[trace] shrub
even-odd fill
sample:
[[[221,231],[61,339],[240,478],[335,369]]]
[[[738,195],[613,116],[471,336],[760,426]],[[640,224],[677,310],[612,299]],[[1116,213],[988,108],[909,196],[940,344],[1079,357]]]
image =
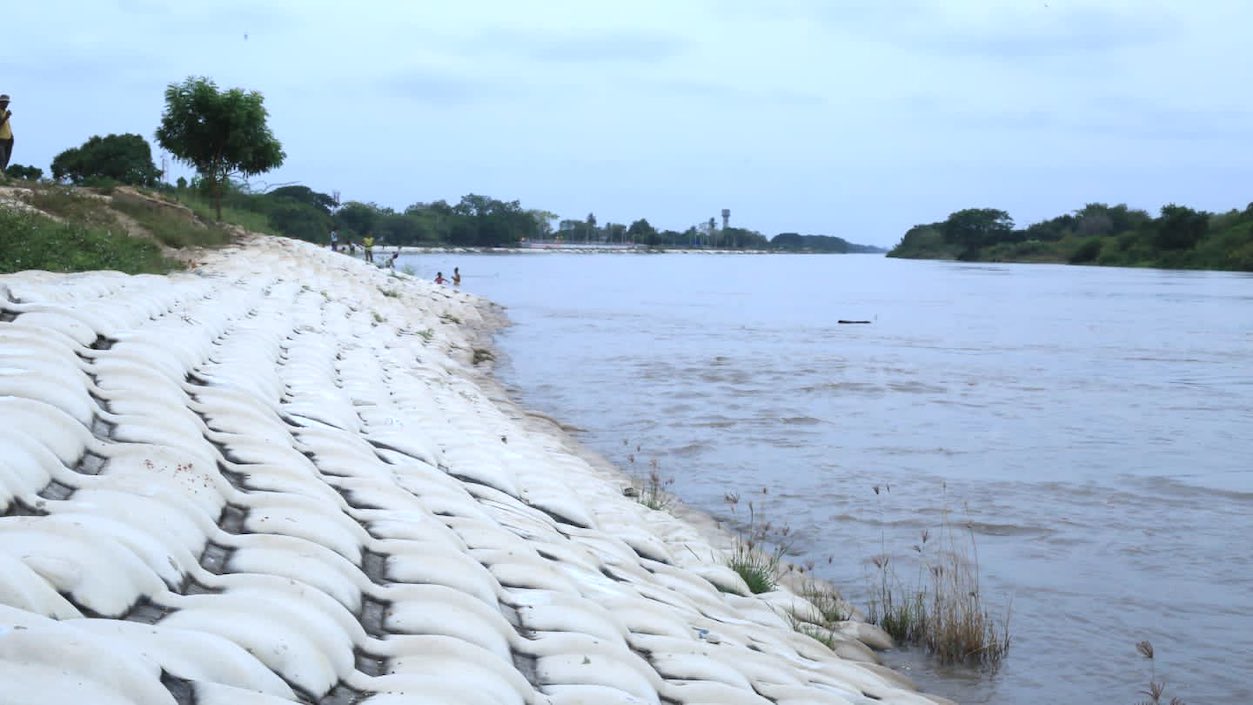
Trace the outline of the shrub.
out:
[[[18,164],[11,164],[5,169],[4,173],[14,178],[32,181],[37,181],[43,178],[43,169],[32,166],[26,166]]]
[[[1069,264],[1082,264],[1096,261],[1100,254],[1103,246],[1102,239],[1094,236],[1086,239],[1075,250],[1068,259]]]

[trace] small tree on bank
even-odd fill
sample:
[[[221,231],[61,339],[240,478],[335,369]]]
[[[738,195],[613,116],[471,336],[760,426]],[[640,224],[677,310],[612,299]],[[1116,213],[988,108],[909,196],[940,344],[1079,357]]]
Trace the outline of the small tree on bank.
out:
[[[177,159],[194,167],[209,185],[218,219],[221,219],[222,187],[233,174],[247,177],[263,173],[282,165],[286,155],[266,124],[268,114],[263,105],[263,96],[256,91],[248,92],[238,88],[222,91],[209,79],[190,77],[180,84],[170,84],[165,91],[166,107],[156,134],[157,142]]]
[[[139,134],[111,134],[105,137],[94,136],[79,147],[66,150],[56,156],[51,165],[52,177],[57,180],[80,184],[94,180],[106,180],[138,186],[151,186],[156,184],[160,176],[160,172],[153,163],[150,146]]]

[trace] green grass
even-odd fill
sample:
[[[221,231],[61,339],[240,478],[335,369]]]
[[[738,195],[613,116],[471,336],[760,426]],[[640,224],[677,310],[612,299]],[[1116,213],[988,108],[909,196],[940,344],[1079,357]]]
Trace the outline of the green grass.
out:
[[[30,197],[30,204],[36,209],[68,221],[88,226],[97,226],[109,229],[120,228],[116,218],[106,207],[106,201],[85,191],[58,186],[34,189]]]
[[[276,235],[282,235],[272,227],[266,214],[254,211],[236,208],[223,204],[222,209],[222,218],[220,222],[236,225],[252,232]],[[211,199],[188,190],[179,191],[178,201],[187,206],[205,222],[217,222],[216,212]]]
[[[763,518],[761,508],[751,499],[747,503],[748,515],[747,524],[738,528],[727,565],[742,577],[752,594],[757,594],[774,591],[782,574],[783,560],[791,545],[791,528],[786,525],[778,527]],[[728,493],[724,498],[734,514],[741,498],[737,493]],[[758,502],[764,504],[768,494],[768,489],[763,487]]]
[[[164,273],[181,268],[180,264],[164,257],[156,242],[129,236],[116,229],[74,223],[62,224],[42,216],[0,208],[0,274],[28,270],[41,270],[55,272],[110,270],[132,274],[145,273]]]
[[[164,207],[150,200],[119,192],[114,195],[111,205],[115,209],[131,217],[163,244],[177,248],[190,247],[212,247],[227,244],[231,241],[231,234],[217,224],[191,220],[184,214],[177,213],[172,207]]]

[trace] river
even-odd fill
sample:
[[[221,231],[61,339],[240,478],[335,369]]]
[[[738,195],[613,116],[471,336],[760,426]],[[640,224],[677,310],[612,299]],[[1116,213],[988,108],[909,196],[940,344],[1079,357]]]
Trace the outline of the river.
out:
[[[877,574],[869,559],[881,553],[904,559],[925,529],[970,526],[985,602],[998,617],[1012,604],[1010,653],[996,673],[937,667],[915,650],[889,654],[888,664],[908,672],[924,689],[967,703],[1129,703],[1141,700],[1152,669],[1185,702],[1230,705],[1253,703],[1253,278],[1248,274],[891,260],[869,255],[660,254],[421,254],[400,260],[425,278],[459,265],[466,289],[504,305],[514,325],[499,333],[500,377],[526,405],[581,428],[580,440],[629,470],[644,471],[653,459],[683,501],[729,521],[728,491],[755,498],[773,522],[790,526],[794,562],[810,563],[864,608]],[[1157,659],[1151,665],[1134,648],[1141,639],[1153,642]]]

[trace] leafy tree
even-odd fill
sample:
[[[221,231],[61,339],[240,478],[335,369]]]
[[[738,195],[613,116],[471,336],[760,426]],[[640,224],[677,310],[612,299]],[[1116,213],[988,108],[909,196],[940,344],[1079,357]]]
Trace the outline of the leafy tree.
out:
[[[327,215],[331,214],[335,206],[335,199],[330,195],[314,191],[308,187],[299,185],[281,187],[269,191],[267,195],[271,197],[292,200],[313,207]]]
[[[10,164],[5,171],[6,174],[15,178],[35,181],[43,178],[43,172],[41,168],[30,166],[25,166],[18,164]]]
[[[316,208],[293,199],[275,198],[267,196],[265,208],[269,223],[275,230],[287,235],[311,242],[321,243],[325,241],[331,228],[331,216]]]
[[[630,224],[627,230],[627,234],[634,242],[643,242],[650,245],[649,238],[657,235],[656,229],[645,219],[639,219]]]
[[[57,155],[50,166],[54,179],[78,184],[97,179],[104,179],[139,186],[153,186],[160,177],[160,172],[154,165],[149,144],[139,134],[111,134],[105,137],[93,136],[79,147],[66,150]]]
[[[267,114],[261,93],[235,88],[221,92],[212,81],[206,78],[189,77],[182,84],[170,84],[165,91],[166,106],[156,135],[158,143],[178,159],[194,167],[210,186],[219,221],[221,217],[221,198],[223,185],[234,173],[244,177],[260,174],[282,165],[286,155],[267,125]]]
[[[966,209],[952,213],[939,227],[946,242],[963,246],[970,251],[1003,241],[1012,240],[1013,221],[1005,211],[987,208],[981,209]]]
[[[583,230],[584,240],[586,242],[591,242],[592,238],[597,232],[597,219],[593,213],[588,213]]]
[[[380,242],[384,242],[390,245],[413,245],[427,239],[433,239],[429,224],[422,218],[404,214],[391,213],[380,215],[375,226],[374,233]]]
[[[1158,247],[1169,250],[1180,250],[1192,248],[1207,234],[1209,227],[1209,219],[1207,214],[1173,204],[1163,206],[1157,226],[1155,242]]]
[[[796,233],[781,233],[770,240],[769,245],[772,249],[780,250],[828,253],[869,252],[881,252],[881,249],[868,246],[852,245],[842,238],[824,235],[800,235]],[[745,246],[757,246],[750,236],[759,235],[750,231],[741,231],[737,229],[727,229],[734,232],[742,232],[749,241]]]
[[[726,227],[722,232],[724,246],[736,249],[765,249],[769,246],[769,242],[761,233],[747,229],[734,227]]]
[[[383,213],[379,207],[372,203],[363,203],[355,201],[350,201],[342,206],[335,215],[335,220],[340,229],[359,236],[373,231],[379,218]]]
[[[558,214],[546,210],[536,209],[531,209],[526,212],[536,221],[537,227],[537,236],[541,238],[546,238],[553,233],[552,222],[560,217]]]
[[[517,245],[522,238],[534,238],[538,232],[539,226],[536,220],[529,212],[522,209],[518,200],[506,202],[475,194],[468,194],[452,209],[458,217],[449,235],[449,241],[455,245],[492,247],[506,245]]]

